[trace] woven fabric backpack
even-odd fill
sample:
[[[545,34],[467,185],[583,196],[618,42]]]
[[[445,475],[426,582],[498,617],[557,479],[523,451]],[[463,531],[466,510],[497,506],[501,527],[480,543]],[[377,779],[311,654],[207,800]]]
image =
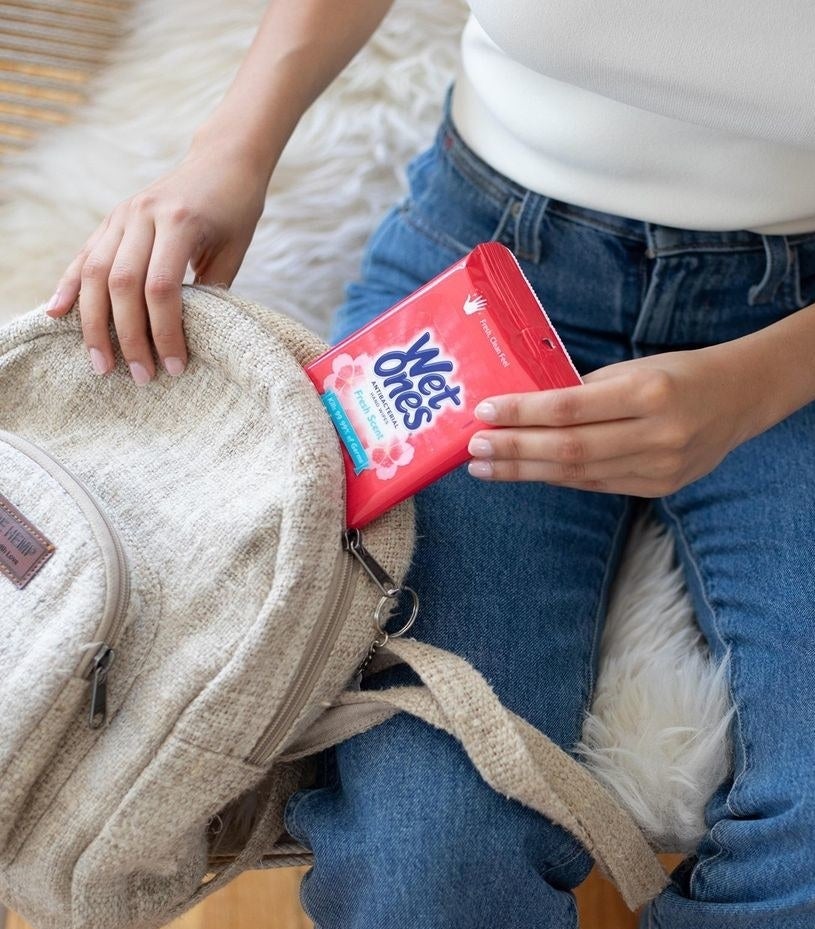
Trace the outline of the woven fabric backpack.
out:
[[[334,428],[302,366],[327,346],[292,320],[217,287],[184,285],[182,302],[191,362],[182,378],[160,375],[146,388],[137,388],[121,367],[103,379],[90,372],[77,311],[52,321],[39,308],[0,330],[0,900],[39,929],[145,929],[162,926],[247,869],[308,862],[311,854],[284,832],[283,809],[291,792],[314,782],[315,752],[406,710],[455,735],[491,786],[559,822],[583,843],[633,908],[660,891],[667,875],[628,813],[567,753],[502,706],[485,680],[463,659],[404,635],[381,634],[413,552],[412,503],[399,505],[360,532],[344,529],[344,464]],[[357,671],[368,657],[370,670],[401,660],[413,666],[424,685],[361,691]]]

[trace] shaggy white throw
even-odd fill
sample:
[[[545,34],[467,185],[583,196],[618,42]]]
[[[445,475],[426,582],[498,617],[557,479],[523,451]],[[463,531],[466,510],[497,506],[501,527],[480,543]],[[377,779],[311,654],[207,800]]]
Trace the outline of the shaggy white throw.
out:
[[[90,102],[71,125],[52,129],[1,181],[0,321],[46,301],[63,269],[108,210],[170,168],[185,153],[193,131],[219,100],[248,46],[264,8],[263,0],[140,0],[130,13],[132,29],[96,80]],[[357,275],[361,247],[387,208],[406,190],[404,165],[430,142],[439,119],[443,92],[454,72],[459,34],[467,11],[462,0],[399,0],[373,38],[300,122],[270,183],[266,210],[232,290],[285,311],[324,334],[331,310],[342,301],[342,284]],[[602,644],[600,677],[580,748],[589,767],[620,797],[656,844],[664,850],[691,851],[704,831],[703,804],[727,773],[729,705],[725,675],[711,664],[691,611],[679,568],[674,567],[673,541],[651,518],[637,519],[616,585]]]

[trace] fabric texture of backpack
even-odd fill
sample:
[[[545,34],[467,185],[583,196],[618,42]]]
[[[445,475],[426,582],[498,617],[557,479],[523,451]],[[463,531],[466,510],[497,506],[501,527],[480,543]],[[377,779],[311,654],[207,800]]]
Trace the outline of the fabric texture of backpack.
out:
[[[191,361],[180,379],[161,374],[146,388],[137,388],[121,367],[101,379],[91,372],[76,310],[54,321],[37,308],[0,331],[0,899],[38,929],[149,929],[165,925],[245,870],[307,862],[311,854],[284,832],[283,811],[288,796],[313,780],[315,752],[406,710],[455,735],[489,785],[559,822],[582,842],[633,909],[660,891],[668,878],[633,819],[580,764],[500,703],[484,678],[463,659],[409,637],[380,633],[410,562],[414,531],[411,501],[392,509],[358,534],[344,527],[344,466],[335,430],[302,366],[327,348],[319,338],[288,318],[218,287],[183,285],[184,322]],[[376,644],[368,671],[402,660],[414,667],[424,685],[360,691],[358,669]]]

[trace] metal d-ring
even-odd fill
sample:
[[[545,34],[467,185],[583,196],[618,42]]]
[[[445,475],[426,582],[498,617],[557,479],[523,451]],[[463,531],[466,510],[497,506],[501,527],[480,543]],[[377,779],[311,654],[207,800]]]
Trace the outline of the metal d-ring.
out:
[[[379,601],[372,617],[372,626],[377,634],[371,642],[366,655],[355,671],[355,676],[357,683],[361,681],[363,673],[373,659],[377,649],[382,648],[392,638],[397,638],[405,633],[412,625],[418,613],[419,607],[419,596],[411,587],[405,586],[400,588],[395,588],[389,593],[382,596]],[[400,629],[391,633],[385,630],[382,624],[381,610],[384,604],[392,602],[403,590],[411,593],[412,603],[412,609],[408,618]]]
[[[380,599],[374,612],[373,619],[373,625],[377,632],[384,635],[388,638],[398,638],[410,629],[414,622],[418,614],[419,608],[419,599],[418,595],[414,589],[408,586],[404,586],[396,589],[391,595],[383,595]],[[412,608],[409,616],[401,628],[393,632],[386,632],[382,624],[382,619],[381,612],[384,605],[389,604],[402,592],[406,592],[410,593],[412,600]]]

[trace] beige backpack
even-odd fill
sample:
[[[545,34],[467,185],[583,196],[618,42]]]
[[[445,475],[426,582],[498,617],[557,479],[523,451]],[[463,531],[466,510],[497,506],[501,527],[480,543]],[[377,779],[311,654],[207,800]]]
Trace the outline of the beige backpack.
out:
[[[501,705],[485,680],[464,660],[406,636],[414,604],[412,592],[400,590],[413,545],[413,510],[408,501],[359,532],[345,532],[343,463],[334,428],[302,366],[326,348],[319,339],[287,318],[216,287],[184,285],[183,302],[191,364],[178,380],[161,374],[147,388],[137,389],[121,367],[104,379],[91,374],[76,310],[55,322],[36,309],[0,331],[0,900],[39,929],[145,929],[164,925],[246,869],[308,862],[311,854],[284,832],[283,809],[290,793],[313,782],[316,751],[406,710],[457,736],[488,784],[559,822],[581,840],[633,909],[664,887],[667,876],[633,821],[572,757]],[[406,660],[425,685],[362,692],[356,672],[369,659],[368,669]]]

